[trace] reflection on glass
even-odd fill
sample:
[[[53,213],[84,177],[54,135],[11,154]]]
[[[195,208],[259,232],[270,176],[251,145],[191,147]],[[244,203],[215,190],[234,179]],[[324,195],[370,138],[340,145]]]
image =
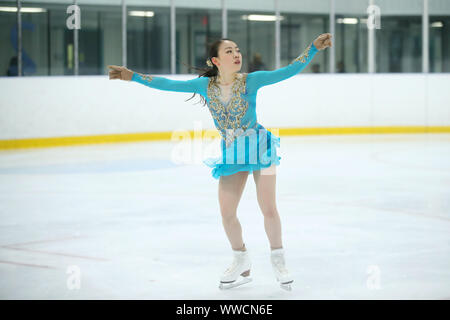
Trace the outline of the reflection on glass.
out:
[[[131,69],[140,73],[147,74],[170,74],[170,60],[171,56],[170,49],[170,7],[144,7],[128,6],[127,27],[127,66]]]
[[[335,18],[335,37],[334,41],[335,47],[335,73],[364,73],[368,72],[368,39],[367,16],[358,14],[336,14]]]
[[[376,31],[376,42],[377,72],[385,73],[398,72],[422,72],[422,18],[420,15],[416,16],[392,16],[382,15],[381,22],[382,29]]]
[[[242,65],[241,72],[251,72],[256,70],[256,68],[267,70],[273,70],[275,67],[275,48],[274,50],[275,34],[274,21],[269,19],[274,18],[274,12],[260,12],[254,11],[250,12],[231,10],[228,13],[228,37],[238,45],[242,54]]]
[[[450,1],[443,1],[429,0],[429,55],[430,60],[429,63],[429,71],[438,73],[445,72],[450,72]]]
[[[72,0],[33,1],[22,1],[22,73],[26,76],[59,75],[73,75],[75,66],[74,43],[74,31],[67,28],[66,22],[68,18],[67,7],[73,4]],[[422,0],[403,1],[375,0],[374,4],[381,10],[381,29],[375,29],[375,58],[376,72],[422,72]],[[167,74],[171,73],[170,26],[170,1],[160,0],[151,4],[134,6],[145,1],[129,1],[127,8],[127,67],[142,73],[155,74]],[[108,5],[83,2],[79,5],[81,9],[81,28],[79,32],[79,75],[107,74],[108,64],[122,65],[122,13],[121,0],[110,1]],[[275,66],[275,15],[274,6],[263,3],[254,11],[251,2],[227,0],[228,15],[228,37],[238,44],[243,56],[242,72],[250,72],[258,70],[273,70]],[[188,67],[205,67],[208,45],[222,36],[222,13],[219,1],[207,3],[210,8],[192,8],[189,0],[180,0],[176,3],[176,73],[188,73],[195,74],[199,71]],[[368,73],[368,1],[345,1],[335,0],[335,31],[333,42],[335,53],[335,73]],[[330,0],[316,0],[304,3],[299,7],[296,1],[279,1],[280,17],[280,67],[285,66],[296,57],[320,34],[330,32],[329,20]],[[429,72],[450,72],[450,1],[429,0]],[[17,64],[17,22],[16,1],[0,1],[0,39],[2,46],[0,53],[0,76],[16,76],[18,71]],[[302,72],[313,73],[329,72],[329,50],[325,50]]]
[[[1,45],[0,56],[0,76],[17,76],[18,72],[17,61],[17,41],[15,36],[17,32],[16,12],[9,10],[0,10],[0,41]],[[15,8],[15,3],[5,3],[1,2],[0,5],[4,7],[8,7]]]
[[[216,40],[221,38],[222,32],[221,10],[203,9],[194,9],[176,8],[176,73],[188,74],[189,73],[199,73],[194,69],[189,69],[188,65],[193,67],[202,68],[206,68],[206,61],[208,45]]]
[[[376,72],[387,73],[399,73],[397,72],[409,73],[422,72],[422,14],[423,10],[422,1],[409,1],[408,6],[402,10],[386,1],[380,1],[375,3],[379,6],[381,13],[381,29],[376,29],[376,63],[377,67]]]
[[[335,34],[333,43],[335,47],[335,73],[368,73],[368,39],[367,16],[367,8],[370,1],[341,1],[335,0]]]
[[[280,15],[285,19],[281,19],[281,66],[286,66],[294,59],[300,55],[306,48],[310,44],[321,34],[324,33],[329,32],[329,16],[322,14],[309,15],[305,14],[290,14],[282,12]],[[306,67],[301,73],[321,73],[329,71],[328,63],[329,59],[328,56],[329,52],[326,49],[323,54],[317,55],[311,63],[311,65]]]

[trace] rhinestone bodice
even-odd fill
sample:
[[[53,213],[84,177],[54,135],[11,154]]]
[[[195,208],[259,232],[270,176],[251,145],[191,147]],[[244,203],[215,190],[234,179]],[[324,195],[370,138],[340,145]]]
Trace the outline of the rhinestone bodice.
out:
[[[237,77],[231,86],[231,87],[228,97],[222,95],[222,91],[215,77],[210,77],[207,90],[208,106],[210,112],[215,121],[215,124],[221,135],[229,145],[239,131],[241,133],[249,127],[250,121],[242,121],[248,109],[249,103],[245,98],[246,90],[246,81],[247,73],[243,74],[237,74]]]

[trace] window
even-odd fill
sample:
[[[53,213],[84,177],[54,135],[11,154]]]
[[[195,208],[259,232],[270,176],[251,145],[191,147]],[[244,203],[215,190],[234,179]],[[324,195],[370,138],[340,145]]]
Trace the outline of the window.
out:
[[[429,0],[429,58],[430,56],[429,69],[430,72],[450,72],[450,1],[434,0]]]

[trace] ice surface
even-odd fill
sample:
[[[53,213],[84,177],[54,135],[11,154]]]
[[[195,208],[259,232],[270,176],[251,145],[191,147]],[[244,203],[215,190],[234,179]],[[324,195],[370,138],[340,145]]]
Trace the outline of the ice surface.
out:
[[[450,134],[421,134],[387,135],[360,135],[289,137],[281,136],[281,164],[277,169],[277,207],[281,217],[287,267],[294,275],[293,291],[287,292],[278,287],[271,269],[269,245],[264,229],[263,217],[257,203],[253,178],[250,174],[238,210],[244,238],[252,260],[252,283],[227,291],[219,291],[219,275],[232,263],[232,253],[221,222],[217,193],[218,181],[212,178],[210,169],[201,163],[177,164],[171,161],[172,142],[151,142],[0,151],[0,299],[450,299]],[[70,271],[74,268],[79,271],[78,278]],[[71,287],[79,279],[79,289]]]

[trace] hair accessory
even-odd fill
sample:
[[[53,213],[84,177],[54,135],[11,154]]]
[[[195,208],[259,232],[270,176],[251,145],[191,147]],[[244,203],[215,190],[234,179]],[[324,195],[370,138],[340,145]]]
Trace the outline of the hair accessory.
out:
[[[213,65],[209,58],[206,60],[206,64],[210,67],[213,67]]]

